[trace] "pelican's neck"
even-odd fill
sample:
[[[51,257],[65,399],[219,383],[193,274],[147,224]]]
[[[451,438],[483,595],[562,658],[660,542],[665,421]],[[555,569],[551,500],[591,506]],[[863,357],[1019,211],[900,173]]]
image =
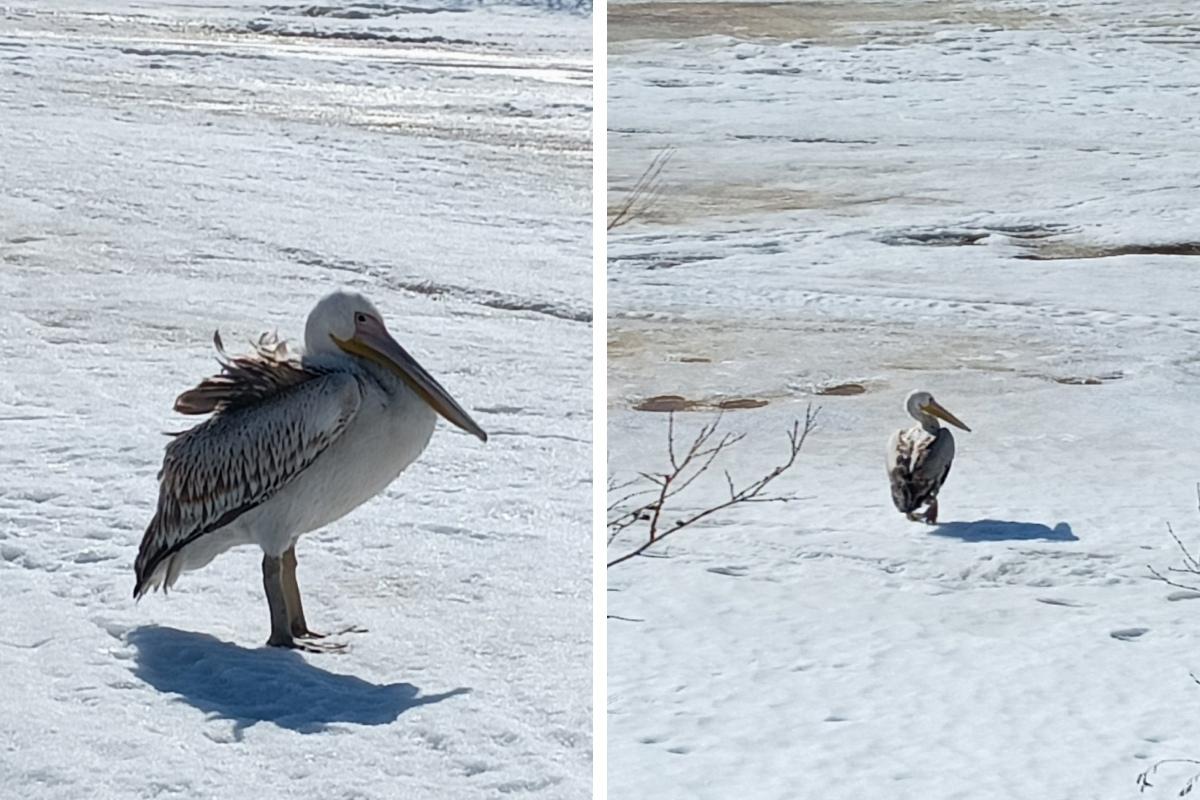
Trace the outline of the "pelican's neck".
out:
[[[356,356],[348,356],[349,360],[363,373],[371,379],[384,393],[389,398],[396,399],[399,395],[412,393],[405,382],[393,371],[364,357]]]
[[[338,351],[312,354],[308,352],[304,353],[303,363],[310,368],[323,372],[346,372],[355,373],[373,383],[389,397],[394,396],[405,388],[405,384],[395,373],[361,356],[353,355],[337,350]]]
[[[937,435],[941,427],[937,418],[923,411],[919,411],[912,415],[924,430],[931,435]]]

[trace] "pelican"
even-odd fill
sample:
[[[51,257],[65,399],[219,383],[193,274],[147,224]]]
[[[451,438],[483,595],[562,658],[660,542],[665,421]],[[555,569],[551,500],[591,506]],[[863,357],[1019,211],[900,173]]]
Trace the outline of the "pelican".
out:
[[[427,371],[390,336],[376,307],[359,293],[336,292],[321,299],[307,317],[303,358],[288,357],[285,344],[263,336],[251,356],[228,358],[217,333],[214,337],[222,372],[177,397],[177,412],[211,417],[174,438],[165,449],[156,511],[146,530],[135,563],[135,599],[159,587],[166,593],[184,571],[200,569],[225,550],[244,544],[256,544],[263,550],[262,575],[272,625],[267,645],[319,652],[342,649],[342,645],[296,641],[324,638],[308,629],[296,577],[296,543],[300,535],[334,522],[383,490],[422,453],[431,438],[438,415],[486,443],[487,434]]]
[[[919,423],[911,428],[897,430],[888,442],[887,465],[894,505],[911,520],[918,521],[917,510],[927,504],[924,521],[930,524],[936,524],[938,509],[937,496],[949,473],[955,451],[954,439],[950,431],[939,426],[939,419],[968,432],[970,428],[937,402],[928,391],[915,391],[906,399],[906,411]]]

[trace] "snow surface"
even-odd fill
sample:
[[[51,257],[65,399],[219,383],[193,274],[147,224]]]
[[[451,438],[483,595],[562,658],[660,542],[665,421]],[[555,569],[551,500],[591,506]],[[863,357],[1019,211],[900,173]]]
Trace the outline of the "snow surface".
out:
[[[670,393],[710,405],[733,397],[768,400],[765,407],[725,413],[723,427],[749,434],[724,463],[738,479],[756,478],[785,455],[784,429],[811,401],[821,405],[821,426],[777,489],[796,502],[740,507],[669,540],[650,558],[634,559],[609,571],[609,669],[609,785],[612,798],[1115,798],[1139,796],[1135,776],[1159,758],[1200,757],[1195,719],[1200,705],[1200,597],[1147,579],[1180,560],[1165,525],[1199,545],[1200,264],[1195,257],[1152,253],[1198,240],[1200,45],[1193,4],[1177,0],[1125,3],[889,2],[613,4],[609,32],[610,203],[616,203],[661,147],[675,147],[656,206],[609,237],[609,472],[619,478],[665,466],[666,416],[633,409],[644,398]],[[883,463],[888,434],[905,424],[904,396],[924,387],[975,430],[956,434],[959,455],[941,497],[942,526],[911,524],[892,508]],[[1167,765],[1144,796],[1175,796],[1189,772]],[[726,491],[719,474],[681,498],[681,508],[699,508]],[[681,413],[682,439],[711,416]],[[859,383],[862,394],[818,396],[818,390]]]
[[[0,677],[0,796],[31,798],[267,797],[348,798],[588,797],[591,785],[590,388],[590,18],[584,9],[426,2],[279,5],[57,0],[0,6]],[[426,453],[382,497],[299,543],[299,574],[310,624],[319,631],[362,625],[344,656],[314,656],[270,650],[258,551],[243,547],[184,577],[170,595],[131,600],[134,554],[153,507],[164,435],[195,422],[170,413],[174,395],[214,371],[213,329],[235,353],[265,329],[299,340],[308,310],[323,293],[344,285],[364,292],[381,308],[392,331],[492,434],[487,445],[441,423]]]

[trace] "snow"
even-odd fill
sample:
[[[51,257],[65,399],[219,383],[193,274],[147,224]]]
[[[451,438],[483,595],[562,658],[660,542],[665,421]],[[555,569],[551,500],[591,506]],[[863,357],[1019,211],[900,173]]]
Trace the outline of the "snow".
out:
[[[437,2],[295,4],[57,0],[0,7],[0,527],[0,794],[31,798],[262,797],[588,797],[591,784],[590,380],[591,294],[590,231],[591,21],[586,8]],[[308,655],[265,648],[268,622],[257,550],[241,548],[182,578],[173,593],[132,601],[132,561],[154,505],[165,432],[194,423],[169,411],[175,395],[216,370],[211,333],[219,328],[231,354],[268,329],[298,342],[307,312],[321,295],[341,286],[364,292],[380,308],[392,332],[491,434],[487,445],[443,423],[423,456],[382,496],[299,544],[299,574],[310,626],[330,632],[359,624],[344,655]]]
[[[609,470],[618,479],[666,465],[666,415],[634,410],[646,398],[674,393],[702,405],[677,417],[685,441],[723,400],[755,397],[768,405],[724,414],[722,429],[748,435],[722,463],[740,481],[758,477],[786,456],[785,429],[811,402],[821,406],[820,424],[794,468],[772,488],[793,502],[738,507],[670,538],[653,552],[609,570],[608,781],[612,798],[1112,798],[1137,796],[1136,775],[1161,758],[1197,758],[1196,596],[1148,579],[1180,560],[1166,524],[1192,545],[1200,543],[1197,391],[1200,386],[1200,277],[1194,252],[1200,167],[1195,139],[1200,60],[1192,5],[1174,0],[1141,4],[1001,2],[664,3],[614,3],[609,34],[610,206],[662,148],[674,147],[657,204],[609,239]],[[886,438],[905,424],[904,397],[925,388],[974,430],[955,433],[959,454],[941,497],[941,526],[911,524],[892,508],[883,463]],[[1189,775],[1187,764],[1165,765],[1143,797],[1173,797]],[[680,497],[680,509],[700,509],[726,491],[719,472]],[[858,395],[817,394],[849,382],[864,388]]]

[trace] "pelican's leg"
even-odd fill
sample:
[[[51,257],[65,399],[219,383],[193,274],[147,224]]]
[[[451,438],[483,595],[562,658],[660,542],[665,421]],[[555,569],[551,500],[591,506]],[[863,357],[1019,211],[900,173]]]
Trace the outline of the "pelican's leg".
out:
[[[286,595],[282,578],[283,570],[282,559],[264,554],[262,565],[264,590],[267,598],[271,620],[271,635],[267,642],[268,646],[287,647],[294,647],[295,643],[290,628]]]
[[[314,633],[307,628],[301,597],[296,577],[296,570],[297,562],[294,544],[282,555],[282,582],[289,614],[289,626],[291,634],[297,638],[323,638],[323,634]]]
[[[287,567],[287,556],[274,557],[264,554],[263,565],[263,580],[271,615],[272,632],[267,644],[271,646],[284,647],[316,653],[339,652],[345,649],[345,645],[303,642],[297,642],[293,634],[293,621],[295,617],[290,605],[287,574],[291,572],[290,584],[295,587],[294,576],[294,552],[291,557],[291,569]],[[296,594],[297,601],[299,596],[297,589]]]
[[[925,516],[925,520],[928,524],[935,525],[937,520],[938,508],[937,498],[933,498],[929,504]]]
[[[297,560],[294,545],[281,556],[282,572],[282,582],[289,614],[289,628],[293,637],[301,639],[323,639],[329,635],[311,631],[307,626],[296,575]],[[337,634],[367,632],[362,628],[353,626],[337,632]],[[330,644],[321,648],[340,649],[343,645]]]

